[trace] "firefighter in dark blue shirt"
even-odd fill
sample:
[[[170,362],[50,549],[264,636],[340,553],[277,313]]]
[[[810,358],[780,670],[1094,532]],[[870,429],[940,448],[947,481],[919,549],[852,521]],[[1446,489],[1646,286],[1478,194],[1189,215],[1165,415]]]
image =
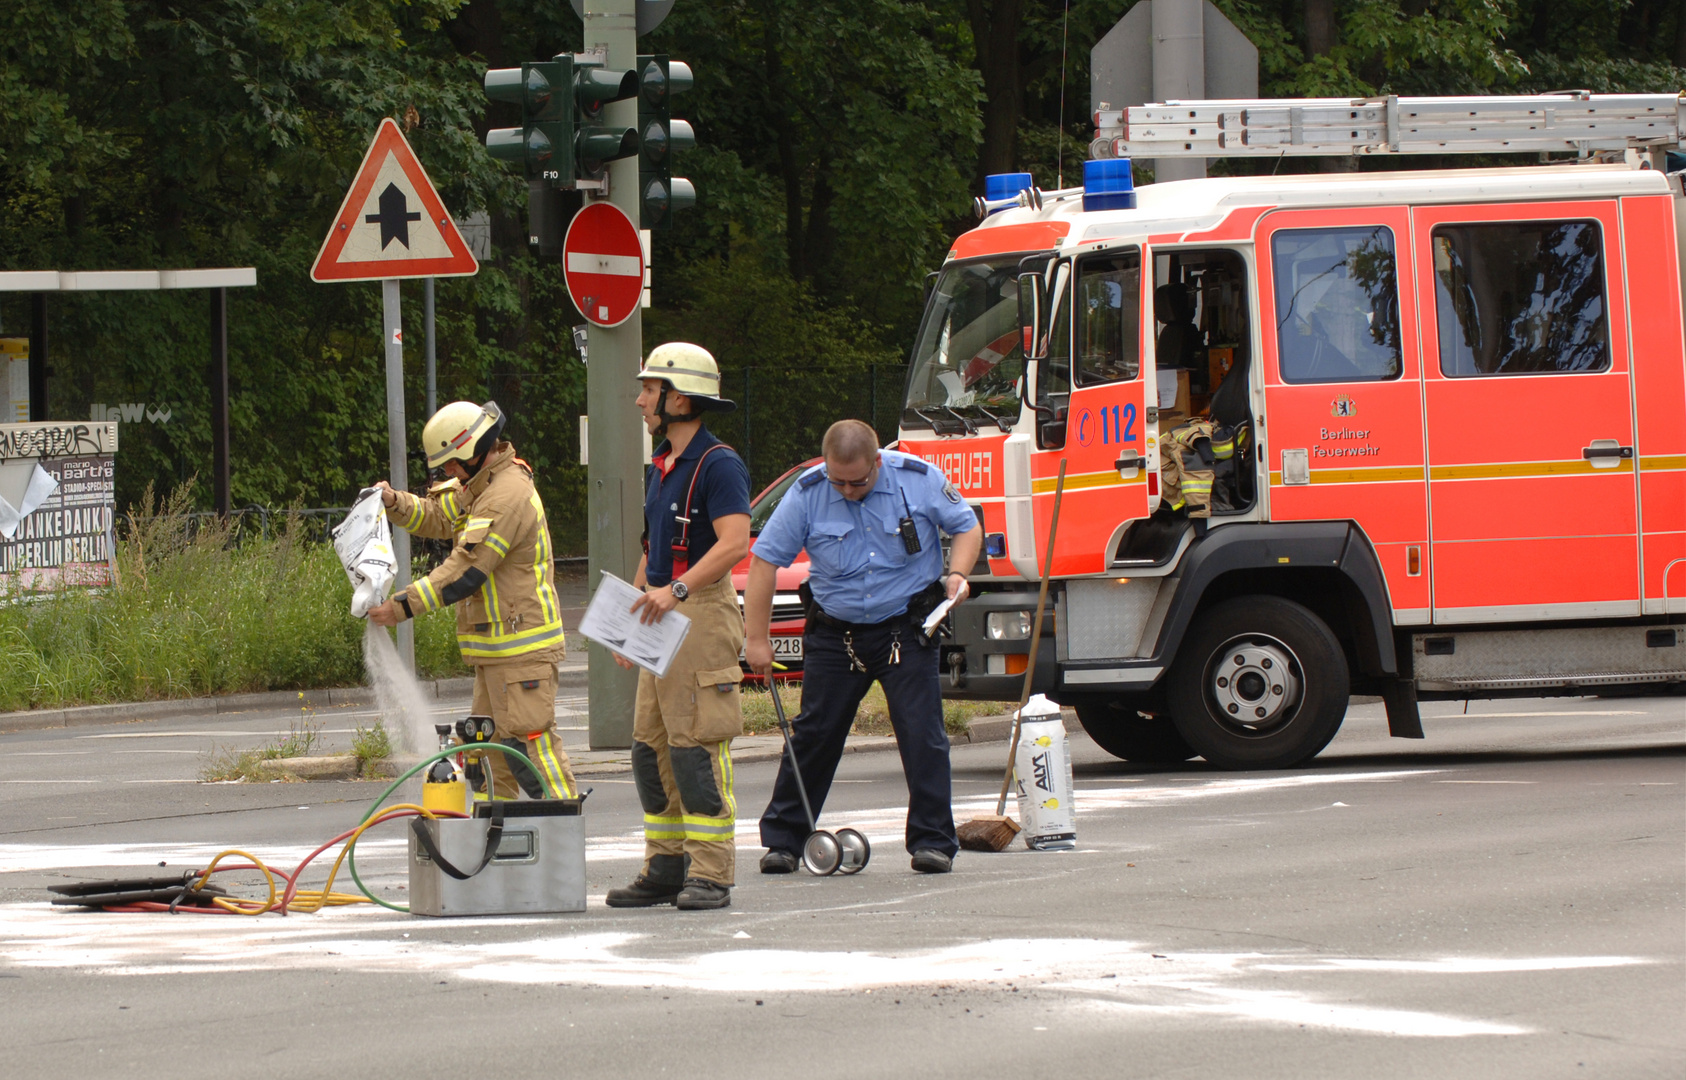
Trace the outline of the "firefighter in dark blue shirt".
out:
[[[640,373],[639,409],[654,436],[666,438],[653,454],[645,492],[646,553],[633,582],[645,592],[631,609],[649,623],[679,608],[691,620],[691,628],[663,679],[641,670],[637,691],[631,759],[635,783],[644,812],[647,859],[632,885],[609,890],[605,902],[613,908],[674,904],[684,910],[726,907],[734,881],[736,809],[729,742],[742,731],[739,689],[744,631],[731,573],[749,547],[749,476],[743,460],[702,426],[705,411],[730,411],[736,404],[721,398],[718,368],[708,351],[688,343],[668,343],[653,349]]]
[[[816,815],[823,805],[860,702],[874,680],[883,686],[910,793],[906,840],[914,871],[949,872],[958,844],[952,814],[949,744],[942,720],[938,646],[919,631],[923,616],[944,597],[960,602],[968,593],[966,573],[979,556],[983,535],[974,512],[939,472],[917,457],[878,449],[874,430],[859,420],[844,420],[830,427],[823,442],[824,463],[803,473],[757,536],[745,598],[746,658],[752,670],[764,675],[771,671],[770,618],[776,571],[806,547],[810,568],[801,710],[793,723],[793,747]],[[774,792],[760,823],[763,874],[793,872],[808,827],[788,757],[782,760]],[[953,537],[948,571],[943,573],[940,533]]]

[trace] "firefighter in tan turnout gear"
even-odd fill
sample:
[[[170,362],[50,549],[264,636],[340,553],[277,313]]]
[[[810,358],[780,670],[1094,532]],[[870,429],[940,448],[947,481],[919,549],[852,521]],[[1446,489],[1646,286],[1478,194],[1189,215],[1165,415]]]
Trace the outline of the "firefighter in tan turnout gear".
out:
[[[529,469],[510,442],[499,439],[506,420],[494,401],[483,406],[461,400],[442,407],[423,428],[423,444],[430,468],[442,468],[449,479],[421,498],[379,483],[390,520],[414,535],[455,541],[450,555],[430,574],[369,613],[374,622],[387,627],[447,605],[456,605],[458,641],[464,660],[475,669],[472,711],[493,718],[497,740],[523,752],[543,774],[549,788],[568,798],[576,794],[574,779],[554,723],[557,664],[565,655],[563,626],[555,587],[552,549],[545,513]],[[513,800],[521,789],[534,798],[548,794],[545,784],[517,759],[488,754],[492,797]]]
[[[648,428],[660,439],[645,479],[646,552],[633,583],[645,591],[631,610],[650,623],[677,609],[693,622],[664,678],[641,670],[637,689],[631,761],[645,822],[646,860],[633,884],[608,891],[605,902],[613,908],[674,904],[684,910],[727,907],[735,869],[735,801],[729,741],[743,731],[739,695],[744,625],[730,571],[749,551],[749,475],[742,458],[707,431],[702,422],[706,410],[731,411],[736,404],[721,398],[718,368],[709,352],[693,344],[669,343],[653,349],[638,377],[642,385],[636,401]]]

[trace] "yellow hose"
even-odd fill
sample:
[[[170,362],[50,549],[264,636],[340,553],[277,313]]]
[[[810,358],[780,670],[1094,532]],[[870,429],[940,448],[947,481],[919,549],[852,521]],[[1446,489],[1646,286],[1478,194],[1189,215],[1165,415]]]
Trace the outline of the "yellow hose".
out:
[[[327,880],[321,889],[295,890],[286,910],[307,913],[319,912],[322,908],[372,903],[369,898],[356,894],[333,892],[332,885],[350,849],[365,831],[389,819],[395,811],[414,811],[422,817],[437,820],[437,815],[430,809],[414,804],[395,804],[380,811],[378,815],[362,823],[347,838],[330,870]],[[204,885],[219,863],[228,857],[237,856],[248,860],[264,874],[268,887],[268,898],[263,901],[236,898],[214,897],[211,901],[214,906],[231,913],[255,916],[275,910],[277,905],[276,873],[254,855],[239,849],[228,849],[216,855],[189,888],[196,891]]]

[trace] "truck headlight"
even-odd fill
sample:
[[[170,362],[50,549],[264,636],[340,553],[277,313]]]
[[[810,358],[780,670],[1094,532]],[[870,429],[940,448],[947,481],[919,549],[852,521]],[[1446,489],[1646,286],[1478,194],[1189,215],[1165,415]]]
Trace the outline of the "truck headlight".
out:
[[[986,635],[991,640],[1020,640],[1029,639],[1031,632],[1031,620],[1029,611],[989,612],[986,617]]]

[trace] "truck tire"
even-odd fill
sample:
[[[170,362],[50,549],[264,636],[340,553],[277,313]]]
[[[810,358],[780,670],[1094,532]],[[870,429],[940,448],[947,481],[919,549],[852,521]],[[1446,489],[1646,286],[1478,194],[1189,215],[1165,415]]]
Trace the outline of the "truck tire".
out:
[[[1143,764],[1176,764],[1196,756],[1196,752],[1184,739],[1167,716],[1143,717],[1129,701],[1094,699],[1076,703],[1074,708],[1085,731],[1101,749],[1120,759]]]
[[[1168,701],[1178,732],[1206,761],[1222,769],[1282,769],[1294,767],[1316,756],[1337,733],[1349,701],[1349,672],[1343,648],[1327,625],[1307,607],[1275,596],[1250,596],[1227,601],[1202,614],[1184,640],[1169,676]]]

